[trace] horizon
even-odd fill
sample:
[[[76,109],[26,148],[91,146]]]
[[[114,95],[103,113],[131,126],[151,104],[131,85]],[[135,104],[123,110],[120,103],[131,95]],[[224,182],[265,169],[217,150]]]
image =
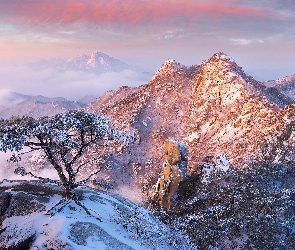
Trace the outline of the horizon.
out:
[[[142,75],[126,74],[122,76],[116,75],[109,75],[98,79],[93,77],[79,74],[57,75],[53,72],[29,72],[25,70],[23,65],[44,59],[57,58],[69,59],[83,53],[89,55],[95,51],[99,51],[129,64],[140,67],[149,72],[155,72],[169,58],[187,66],[199,64],[217,52],[223,52],[233,58],[244,71],[260,81],[275,80],[287,76],[295,74],[295,66],[293,62],[295,55],[295,3],[291,0],[284,1],[274,0],[269,1],[263,0],[259,1],[247,0],[242,2],[235,0],[198,0],[172,1],[164,0],[157,2],[146,0],[109,1],[105,0],[78,0],[74,2],[67,0],[61,2],[56,0],[9,1],[5,0],[0,2],[0,57],[1,73],[0,89],[8,89],[26,94],[57,96],[76,98],[74,93],[68,93],[69,88],[78,92],[86,92],[86,88],[99,95],[110,89],[116,89],[120,86],[127,85],[132,87],[149,82]],[[102,84],[102,88],[98,88],[97,84]]]

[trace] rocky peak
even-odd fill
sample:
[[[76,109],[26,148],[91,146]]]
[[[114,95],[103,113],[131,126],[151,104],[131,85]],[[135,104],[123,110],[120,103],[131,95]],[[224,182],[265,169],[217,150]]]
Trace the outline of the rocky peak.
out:
[[[206,95],[210,99],[214,99],[221,104],[227,104],[239,99],[242,99],[252,95],[261,96],[264,89],[264,85],[257,81],[253,77],[246,75],[242,68],[238,66],[232,58],[221,52],[219,52],[210,57],[208,61],[202,64],[202,68],[201,73],[195,75],[195,82],[193,88],[193,93],[202,95]]]
[[[131,69],[132,67],[121,61],[117,59],[115,59],[101,52],[97,51],[93,53],[92,53],[89,59],[86,64],[86,69],[92,71],[102,72],[111,71],[121,71],[125,69]]]
[[[152,196],[154,203],[160,207],[165,207],[166,209],[170,209],[173,207],[175,200],[178,195],[176,195],[180,184],[184,181],[187,176],[187,166],[188,154],[186,145],[179,142],[172,138],[165,141],[164,150],[165,152],[163,168],[158,180],[154,188]]]
[[[242,78],[249,78],[249,76],[246,76],[244,72],[241,67],[239,67],[233,59],[224,53],[220,52],[216,53],[212,56],[209,59],[203,66],[203,70],[204,72],[208,71],[217,74],[218,77],[222,77],[223,74],[224,76],[225,77],[232,78],[236,76],[240,76]]]
[[[164,63],[155,74],[152,78],[153,81],[155,78],[163,76],[177,73],[180,74],[187,70],[187,67],[183,65],[182,65],[178,62],[177,62],[173,59],[169,59],[164,62]]]
[[[235,62],[233,58],[222,52],[217,52],[219,53],[216,53],[210,57],[209,61],[220,61],[233,62],[233,63]]]

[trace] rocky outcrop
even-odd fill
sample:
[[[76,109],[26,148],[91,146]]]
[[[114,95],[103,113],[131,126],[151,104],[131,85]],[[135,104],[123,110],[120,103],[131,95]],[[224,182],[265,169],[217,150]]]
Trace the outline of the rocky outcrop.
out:
[[[185,237],[170,229],[149,212],[143,208],[118,195],[111,194],[85,187],[80,187],[75,190],[80,203],[88,209],[91,215],[87,214],[84,209],[71,200],[62,200],[62,186],[37,181],[10,181],[4,180],[0,185],[0,250],[4,250],[13,249],[17,250],[32,249],[63,249],[67,250],[90,249],[124,249],[128,250],[153,249],[165,249],[169,250],[176,249],[194,249]]]
[[[165,141],[164,149],[165,153],[163,168],[160,177],[157,182],[153,192],[152,197],[153,202],[157,204],[158,206],[163,207],[167,209],[171,209],[174,205],[175,199],[174,197],[178,190],[180,183],[185,179],[187,174],[186,171],[187,163],[188,159],[187,148],[184,144],[178,142],[174,139],[170,139]]]

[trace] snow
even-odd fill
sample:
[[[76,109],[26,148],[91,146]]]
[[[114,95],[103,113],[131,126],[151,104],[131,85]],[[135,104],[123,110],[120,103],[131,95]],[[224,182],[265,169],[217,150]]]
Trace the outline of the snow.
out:
[[[224,60],[230,62],[235,62],[233,58],[229,56],[222,52],[217,52],[219,53],[215,53],[213,56],[213,58],[217,59],[217,60],[219,59]]]
[[[205,183],[208,182],[208,179],[211,173],[212,172],[216,169],[215,168],[214,164],[212,164],[204,163],[204,165],[202,171],[202,177],[201,182]]]
[[[216,164],[217,164],[216,168],[221,170],[225,172],[231,167],[231,165],[225,154],[225,153],[222,152],[218,154],[216,158]]]
[[[16,185],[18,185],[21,183],[17,181],[8,181],[5,179],[0,183],[0,187],[12,187]]]
[[[192,142],[195,140],[198,140],[199,138],[199,133],[195,132],[192,132],[189,136],[185,138],[187,141]]]
[[[75,202],[69,201],[61,210],[61,205],[53,209],[51,208],[63,198],[59,195],[53,195],[46,204],[46,211],[50,210],[51,215],[45,211],[31,213],[25,216],[14,216],[6,218],[1,225],[0,229],[6,229],[0,236],[0,248],[18,244],[28,238],[34,235],[34,239],[30,249],[58,249],[58,246],[64,246],[64,249],[78,250],[101,249],[181,249],[188,247],[185,237],[174,233],[149,212],[143,208],[118,195],[110,194],[103,192],[95,191],[86,187],[77,189],[82,194],[81,203],[90,211],[91,215],[89,215],[79,206]],[[175,248],[168,245],[174,240],[179,242],[179,248]],[[8,185],[5,181],[1,186]]]

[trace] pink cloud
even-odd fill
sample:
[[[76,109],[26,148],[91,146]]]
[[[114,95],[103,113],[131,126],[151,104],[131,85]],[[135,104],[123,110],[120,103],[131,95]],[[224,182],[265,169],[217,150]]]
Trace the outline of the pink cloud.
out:
[[[10,1],[0,4],[0,13],[4,13],[8,21],[17,21],[23,23],[34,25],[50,23],[70,24],[75,23],[108,24],[119,24],[127,26],[132,26],[138,24],[156,24],[162,21],[168,23],[174,23],[180,20],[190,23],[196,18],[205,16],[211,18],[230,17],[249,18],[257,18],[264,17],[268,14],[267,11],[253,6],[238,5],[229,0],[209,1],[205,1],[185,0],[181,1],[173,0],[161,0],[157,1],[145,0],[102,0],[98,1],[90,0],[79,0],[73,1],[65,0],[61,1],[53,0],[44,0],[40,1],[34,0],[32,1]]]

